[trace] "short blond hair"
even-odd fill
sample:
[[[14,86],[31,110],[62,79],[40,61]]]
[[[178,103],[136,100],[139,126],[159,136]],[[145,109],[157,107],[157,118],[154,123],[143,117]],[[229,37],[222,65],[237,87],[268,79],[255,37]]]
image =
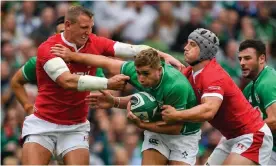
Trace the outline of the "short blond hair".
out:
[[[90,18],[92,18],[94,14],[87,9],[81,6],[70,6],[65,15],[65,20],[69,20],[72,23],[76,23],[77,21],[78,15],[79,17],[82,13],[83,14],[89,17]]]
[[[151,48],[148,48],[150,49],[143,50],[139,53],[138,54],[135,58],[135,66],[138,67],[148,66],[148,64],[151,68],[155,68],[156,69],[160,67],[161,63],[161,61],[157,51]]]

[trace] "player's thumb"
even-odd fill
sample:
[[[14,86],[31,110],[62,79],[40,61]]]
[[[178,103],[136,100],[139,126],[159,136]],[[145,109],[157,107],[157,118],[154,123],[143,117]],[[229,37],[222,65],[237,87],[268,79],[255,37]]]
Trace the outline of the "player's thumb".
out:
[[[121,80],[126,81],[130,79],[130,77],[122,74],[120,76]]]
[[[165,110],[169,108],[169,105],[164,105],[160,108],[163,110]]]

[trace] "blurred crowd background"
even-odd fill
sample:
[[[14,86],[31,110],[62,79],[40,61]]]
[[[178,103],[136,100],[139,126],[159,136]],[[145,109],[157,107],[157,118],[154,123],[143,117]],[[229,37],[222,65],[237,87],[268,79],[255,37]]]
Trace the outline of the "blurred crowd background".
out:
[[[24,111],[15,98],[9,83],[12,76],[29,58],[36,55],[37,47],[50,36],[54,33],[55,28],[54,23],[59,16],[63,16],[70,5],[82,5],[94,13],[95,26],[92,30],[95,34],[119,41],[136,44],[145,44],[170,54],[174,56],[183,62],[183,48],[189,35],[194,29],[202,27],[207,28],[214,32],[220,38],[220,49],[217,56],[219,62],[242,89],[247,81],[242,79],[237,54],[239,43],[246,39],[261,39],[267,45],[267,63],[276,69],[276,6],[275,2],[252,1],[240,2],[229,1],[225,2],[198,1],[188,2],[176,1],[172,2],[160,1],[133,2],[103,1],[81,1],[60,2],[54,1],[47,2],[41,1],[37,2],[33,1],[1,1],[1,164],[20,164],[22,150],[20,143],[20,134],[25,115]],[[88,118],[91,122],[91,135],[90,140],[91,164],[104,165],[116,164],[141,165],[141,155],[140,151],[143,138],[143,132],[128,121],[124,110],[117,109],[103,110],[90,110]],[[220,133],[205,122],[202,128],[203,132],[199,150],[197,164],[203,164],[211,153],[221,137]],[[26,87],[29,98],[33,103],[37,94],[37,85],[28,84]],[[135,91],[129,84],[123,92],[116,92],[121,95],[127,95]],[[51,164],[57,164],[57,160],[54,156]]]

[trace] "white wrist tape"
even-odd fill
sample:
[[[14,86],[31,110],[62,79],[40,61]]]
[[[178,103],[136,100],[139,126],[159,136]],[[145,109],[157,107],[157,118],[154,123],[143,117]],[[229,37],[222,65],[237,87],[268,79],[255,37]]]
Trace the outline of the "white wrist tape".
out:
[[[78,81],[78,91],[87,91],[100,90],[107,89],[107,87],[108,79],[99,77],[92,76],[86,75],[82,76],[81,75]]]
[[[151,47],[144,45],[134,45],[118,42],[117,41],[114,45],[114,49],[115,53],[116,56],[122,58],[132,58],[137,55],[140,51],[150,48],[151,48]]]
[[[45,71],[48,75],[53,81],[56,81],[56,78],[62,74],[63,73],[67,71],[69,71],[69,69],[66,64],[63,60],[62,58],[58,57],[54,58],[53,58],[49,60],[45,63],[43,67]]]

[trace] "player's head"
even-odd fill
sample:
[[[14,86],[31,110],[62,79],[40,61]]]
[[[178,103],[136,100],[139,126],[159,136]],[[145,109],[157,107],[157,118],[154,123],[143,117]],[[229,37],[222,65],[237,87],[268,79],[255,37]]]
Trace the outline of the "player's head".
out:
[[[161,61],[157,51],[154,51],[156,50],[150,48],[142,51],[135,57],[135,64],[138,80],[144,87],[152,87],[156,86],[159,82],[161,77],[162,72]]]
[[[240,44],[238,58],[239,58],[240,64],[242,71],[242,76],[246,78],[253,79],[254,79],[263,68],[266,63],[266,49],[265,45],[262,41],[258,40],[245,40]]]
[[[70,42],[74,43],[79,47],[85,44],[88,39],[89,35],[92,31],[92,29],[94,25],[93,15],[90,11],[86,9],[81,6],[71,6],[66,13],[65,18],[65,31],[67,39]]]
[[[55,23],[56,31],[57,35],[59,33],[62,33],[63,32],[65,28],[64,21],[65,18],[66,17],[62,16],[58,18]]]
[[[187,44],[184,48],[185,52],[184,51],[185,56],[184,57],[186,62],[192,66],[193,66],[205,60],[209,60],[215,57],[216,54],[218,50],[219,44],[219,40],[215,34],[207,29],[200,28],[195,30],[189,35]]]

